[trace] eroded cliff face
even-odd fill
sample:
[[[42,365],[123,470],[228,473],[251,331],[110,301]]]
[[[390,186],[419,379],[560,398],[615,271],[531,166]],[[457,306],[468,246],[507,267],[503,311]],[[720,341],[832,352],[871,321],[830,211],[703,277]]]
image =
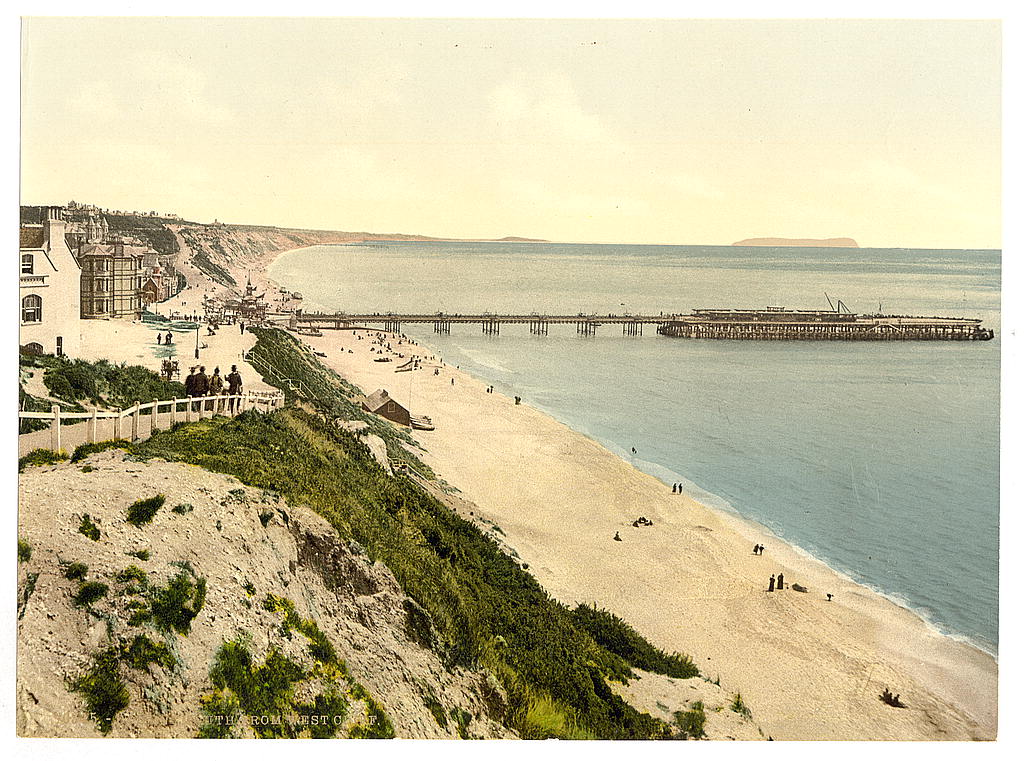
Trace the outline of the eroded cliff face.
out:
[[[343,543],[330,525],[310,510],[287,505],[277,494],[242,486],[236,479],[183,464],[133,461],[114,449],[73,464],[29,468],[20,478],[19,538],[31,548],[31,558],[19,563],[17,729],[21,736],[84,737],[108,734],[115,737],[298,736],[449,738],[514,736],[498,722],[506,699],[496,680],[484,671],[450,670],[430,648],[431,623],[382,564],[371,562],[357,545]],[[137,526],[127,520],[130,505],[157,495],[165,496],[151,521]]]

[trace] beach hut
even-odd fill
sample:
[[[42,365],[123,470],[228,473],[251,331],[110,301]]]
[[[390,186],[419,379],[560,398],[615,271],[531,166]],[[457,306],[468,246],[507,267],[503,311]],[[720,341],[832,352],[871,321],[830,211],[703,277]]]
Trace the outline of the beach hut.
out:
[[[379,389],[368,397],[363,403],[364,410],[374,413],[405,426],[411,426],[411,417],[409,411],[388,395],[387,390]]]

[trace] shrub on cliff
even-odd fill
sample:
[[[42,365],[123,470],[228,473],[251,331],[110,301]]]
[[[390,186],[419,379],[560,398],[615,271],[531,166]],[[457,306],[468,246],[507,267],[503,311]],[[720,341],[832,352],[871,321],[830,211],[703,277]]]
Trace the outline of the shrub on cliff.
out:
[[[133,503],[127,508],[126,515],[126,520],[136,527],[140,527],[151,522],[156,513],[165,501],[165,495],[158,494],[150,498],[139,500]]]

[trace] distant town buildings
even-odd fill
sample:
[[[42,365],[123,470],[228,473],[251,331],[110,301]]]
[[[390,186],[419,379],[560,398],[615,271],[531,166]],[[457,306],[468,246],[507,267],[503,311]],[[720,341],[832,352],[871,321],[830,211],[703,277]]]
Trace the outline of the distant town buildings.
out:
[[[76,356],[79,352],[81,340],[80,321],[81,268],[66,237],[66,224],[60,207],[46,207],[43,212],[43,223],[22,225],[20,229],[20,253],[21,345],[29,352]]]
[[[140,318],[146,304],[166,300],[178,292],[179,278],[174,266],[175,254],[160,254],[142,239],[112,232],[106,217],[118,214],[181,219],[176,216],[102,210],[94,205],[70,201],[66,207],[42,207],[40,223],[23,218],[20,230],[20,249],[21,347],[27,351],[75,356],[79,354],[81,341],[80,319],[101,318]]]

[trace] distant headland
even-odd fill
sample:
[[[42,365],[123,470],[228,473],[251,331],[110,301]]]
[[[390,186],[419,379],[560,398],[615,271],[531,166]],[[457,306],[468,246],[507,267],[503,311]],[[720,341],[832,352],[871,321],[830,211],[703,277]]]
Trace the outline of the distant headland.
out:
[[[763,246],[794,247],[844,247],[859,248],[858,243],[851,238],[808,239],[804,238],[752,238],[739,241],[732,244],[734,246]]]

